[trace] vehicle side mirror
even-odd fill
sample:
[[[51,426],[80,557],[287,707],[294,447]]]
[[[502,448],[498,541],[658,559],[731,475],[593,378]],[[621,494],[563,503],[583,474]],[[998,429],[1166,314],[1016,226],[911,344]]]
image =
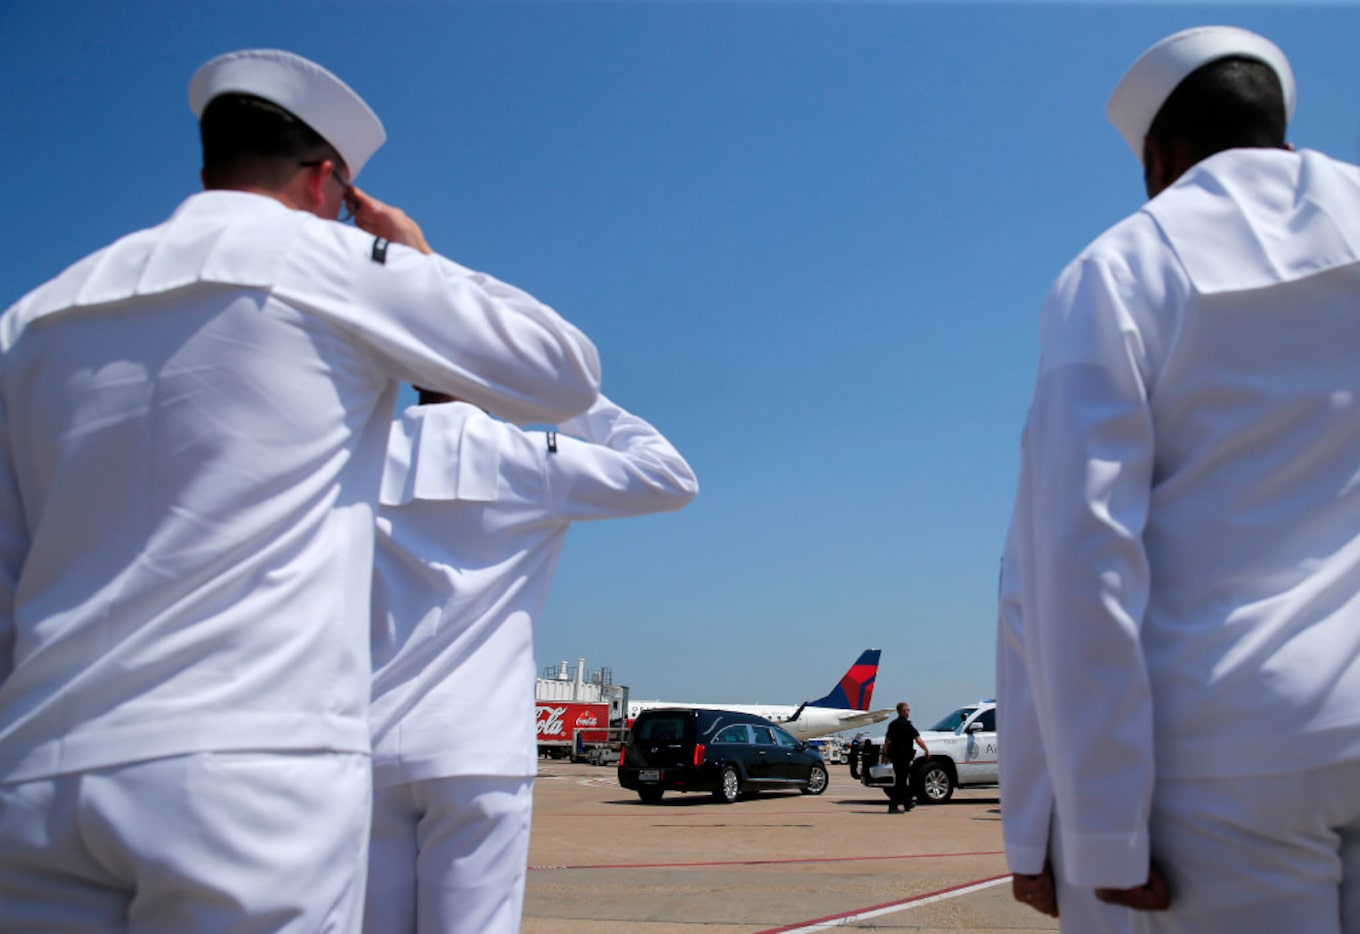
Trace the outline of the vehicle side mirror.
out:
[[[966,732],[975,732],[982,731],[984,725],[979,721],[974,721],[966,727]]]

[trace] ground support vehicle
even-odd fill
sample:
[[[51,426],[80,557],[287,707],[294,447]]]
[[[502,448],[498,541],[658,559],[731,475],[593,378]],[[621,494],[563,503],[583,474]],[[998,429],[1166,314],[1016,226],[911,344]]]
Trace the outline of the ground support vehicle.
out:
[[[995,703],[989,699],[957,709],[921,735],[930,751],[929,758],[918,754],[911,767],[911,787],[917,801],[926,804],[947,803],[957,787],[996,784],[999,780],[999,753],[995,723]],[[889,796],[895,780],[891,763],[873,770],[872,775],[862,762],[859,770],[861,782],[867,786],[882,787]]]
[[[537,750],[540,757],[567,758],[580,762],[588,761],[593,749],[603,747],[615,751],[621,742],[628,702],[628,687],[614,684],[612,669],[606,667],[591,671],[587,670],[584,658],[578,658],[575,666],[569,666],[565,660],[544,670],[535,685]]]
[[[583,737],[588,732],[594,735],[597,731],[578,731],[577,753],[572,758],[577,761],[583,761],[596,766],[610,766],[617,765],[621,757],[623,743],[628,730],[621,728],[611,728],[606,731],[606,741],[586,743]]]
[[[658,803],[666,791],[710,793],[718,803],[732,803],[742,796],[766,790],[797,789],[806,794],[821,794],[828,785],[828,770],[820,754],[767,719],[749,713],[703,708],[654,708],[641,712],[629,732],[617,771],[620,786],[635,791],[643,802]]]
[[[538,754],[550,758],[584,759],[590,748],[610,741],[610,705],[606,703],[589,703],[538,701],[536,705],[536,726]]]
[[[836,736],[808,740],[808,745],[820,752],[827,765],[847,763],[848,759],[848,754],[845,742]]]

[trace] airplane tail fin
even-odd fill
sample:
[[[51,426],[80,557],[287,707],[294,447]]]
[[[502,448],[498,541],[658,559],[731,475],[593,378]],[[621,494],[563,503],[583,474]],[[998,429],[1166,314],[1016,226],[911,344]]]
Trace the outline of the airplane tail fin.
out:
[[[862,710],[869,710],[881,653],[879,649],[865,650],[828,694],[820,699],[808,702],[807,706]]]

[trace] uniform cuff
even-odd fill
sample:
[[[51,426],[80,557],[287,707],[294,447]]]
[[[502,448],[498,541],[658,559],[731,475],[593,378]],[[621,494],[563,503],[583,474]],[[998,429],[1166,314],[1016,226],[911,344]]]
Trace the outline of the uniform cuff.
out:
[[[1042,872],[1048,857],[1047,845],[1037,846],[1007,843],[1005,849],[1007,867],[1011,872],[1026,875],[1036,875]]]
[[[1104,887],[1122,889],[1142,885],[1147,881],[1149,872],[1149,848],[1146,826],[1127,832],[1088,834],[1060,830],[1062,837],[1062,867],[1065,878],[1077,887]]]

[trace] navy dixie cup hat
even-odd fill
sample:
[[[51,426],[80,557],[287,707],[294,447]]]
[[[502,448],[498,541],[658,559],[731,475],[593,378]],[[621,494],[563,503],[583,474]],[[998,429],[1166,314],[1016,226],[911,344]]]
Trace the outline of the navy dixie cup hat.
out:
[[[1259,60],[1273,69],[1281,81],[1286,108],[1286,123],[1293,118],[1296,95],[1294,77],[1287,58],[1279,47],[1266,38],[1241,28],[1226,26],[1206,26],[1184,30],[1159,41],[1143,53],[1126,72],[1115,88],[1106,106],[1106,115],[1141,162],[1143,154],[1143,142],[1159,110],[1181,81],[1200,67],[1225,57],[1244,57]]]
[[[250,49],[222,54],[202,65],[192,77],[188,89],[190,108],[199,118],[213,98],[223,93],[242,93],[260,97],[285,109],[310,126],[342,156],[352,180],[387,137],[381,121],[357,93],[327,69],[305,58],[285,51],[268,49]]]

